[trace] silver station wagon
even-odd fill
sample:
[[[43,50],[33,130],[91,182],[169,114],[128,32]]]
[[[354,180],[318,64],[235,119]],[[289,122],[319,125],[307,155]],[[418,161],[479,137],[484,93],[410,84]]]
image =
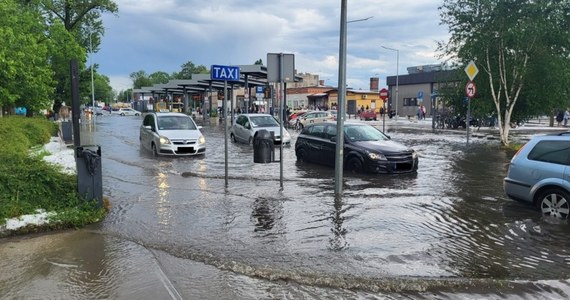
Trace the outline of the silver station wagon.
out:
[[[206,150],[206,145],[205,138],[200,129],[191,117],[183,113],[161,112],[154,112],[146,115],[140,128],[140,144],[143,149],[151,150],[154,155],[186,156],[204,154]]]
[[[511,160],[507,175],[504,179],[503,184],[504,190],[507,196],[512,199],[526,202],[536,206],[543,214],[567,220],[570,209],[570,132],[565,132],[560,134],[535,136],[520,149]]]

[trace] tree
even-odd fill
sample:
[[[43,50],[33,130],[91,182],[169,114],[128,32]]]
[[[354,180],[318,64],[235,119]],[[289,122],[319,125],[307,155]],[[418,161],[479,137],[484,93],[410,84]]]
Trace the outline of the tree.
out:
[[[63,29],[74,37],[74,41],[67,40],[67,43],[55,43],[50,52],[59,63],[52,65],[56,81],[58,84],[55,91],[54,110],[57,110],[63,100],[70,98],[69,67],[64,67],[65,63],[60,62],[62,58],[67,58],[67,66],[69,66],[69,59],[76,58],[74,50],[69,48],[75,48],[76,43],[80,45],[85,49],[81,61],[85,64],[85,58],[88,48],[91,52],[95,52],[100,42],[100,36],[104,34],[104,28],[101,19],[102,13],[111,13],[115,14],[119,11],[117,4],[111,0],[20,0],[33,10],[41,12],[49,22],[46,23],[55,26],[62,25]],[[73,52],[71,56],[61,55],[69,51]]]
[[[501,141],[506,146],[509,142],[509,134],[511,117],[524,89],[530,80],[531,68],[536,54],[543,52],[559,57],[568,57],[569,35],[566,29],[570,23],[570,17],[566,12],[570,5],[568,1],[546,0],[530,1],[506,0],[444,0],[440,10],[442,22],[450,27],[451,39],[445,44],[440,42],[440,48],[446,56],[456,60],[458,65],[462,66],[474,59],[480,70],[478,81],[487,81],[489,96],[493,101],[498,118]]]
[[[263,65],[263,63],[262,59],[259,59],[255,61],[254,65]]]
[[[161,71],[157,71],[149,75],[149,79],[151,80],[152,84],[165,84],[171,79],[169,74],[165,72]]]
[[[209,71],[206,67],[202,65],[196,66],[193,62],[189,61],[188,62],[182,65],[181,67],[181,71],[177,73],[176,72],[172,74],[171,78],[174,79],[192,79],[192,74],[207,74],[210,72]]]
[[[152,81],[146,73],[145,71],[141,70],[140,70],[136,72],[131,72],[130,77],[133,81],[133,85],[134,89],[139,89],[145,86],[150,86],[154,83]]]
[[[26,106],[28,110],[35,111],[46,108],[53,91],[52,87],[53,83],[52,72],[48,63],[49,42],[45,36],[46,27],[43,18],[37,13],[14,1],[0,1],[0,10],[2,17],[0,23],[0,63],[0,104],[3,108],[15,106]]]

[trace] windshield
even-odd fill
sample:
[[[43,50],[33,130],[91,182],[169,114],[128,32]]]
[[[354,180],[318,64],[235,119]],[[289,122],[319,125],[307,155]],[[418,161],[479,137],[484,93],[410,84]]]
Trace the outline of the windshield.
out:
[[[190,117],[182,116],[160,116],[158,119],[158,126],[160,130],[193,130],[197,129],[196,125]]]
[[[252,127],[272,127],[279,126],[279,124],[275,119],[273,116],[251,116],[250,119]]]
[[[372,126],[367,125],[365,126],[345,126],[345,136],[348,140],[353,141],[382,141],[390,139],[379,130]]]

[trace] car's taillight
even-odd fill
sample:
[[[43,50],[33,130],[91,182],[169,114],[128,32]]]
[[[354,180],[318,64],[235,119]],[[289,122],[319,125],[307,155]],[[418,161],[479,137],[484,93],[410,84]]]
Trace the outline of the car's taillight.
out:
[[[515,159],[516,156],[517,158],[517,156],[523,149],[526,145],[526,144],[522,146],[515,154],[512,158],[511,161]]]

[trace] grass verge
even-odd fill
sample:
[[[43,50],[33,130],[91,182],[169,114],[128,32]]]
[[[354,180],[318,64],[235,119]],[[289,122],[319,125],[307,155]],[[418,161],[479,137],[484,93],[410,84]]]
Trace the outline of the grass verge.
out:
[[[101,220],[105,214],[105,208],[99,208],[94,201],[83,199],[77,192],[77,176],[66,174],[60,172],[60,167],[46,162],[41,158],[47,154],[43,152],[38,155],[30,155],[30,149],[36,149],[49,142],[50,138],[57,134],[58,125],[41,117],[35,118],[29,118],[18,116],[0,117],[0,225],[5,224],[7,218],[12,218],[27,214],[33,214],[38,209],[43,209],[50,212],[55,212],[46,228],[48,229],[77,228]],[[23,232],[29,230],[24,228]]]

